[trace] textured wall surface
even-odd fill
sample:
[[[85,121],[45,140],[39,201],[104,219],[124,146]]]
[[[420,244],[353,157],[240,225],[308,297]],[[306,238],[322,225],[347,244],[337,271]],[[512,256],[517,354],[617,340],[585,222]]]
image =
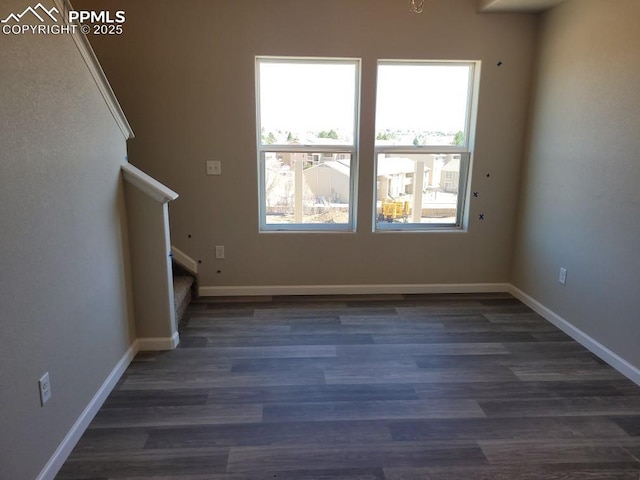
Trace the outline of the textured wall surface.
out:
[[[119,168],[127,154],[124,139],[70,36],[30,35],[2,35],[0,46],[0,248],[0,341],[0,479],[34,480],[135,337],[129,298],[124,197]],[[37,380],[48,370],[53,396],[44,407],[40,406]],[[0,17],[25,10],[25,2],[10,0],[0,4]]]
[[[518,187],[538,17],[531,15],[478,15],[474,0],[432,0],[423,15],[412,14],[404,0],[245,1],[93,0],[79,0],[76,7],[127,11],[123,36],[90,38],[136,134],[129,148],[131,162],[182,195],[170,205],[173,244],[200,263],[200,286],[480,283],[509,281]],[[255,74],[255,55],[354,57],[363,59],[357,233],[258,233]],[[453,59],[482,61],[482,68],[472,189],[481,195],[471,201],[468,233],[372,233],[372,219],[376,60],[380,59]],[[205,160],[222,160],[223,176],[205,177]],[[226,245],[226,260],[216,260],[214,245]],[[485,213],[485,222],[478,221],[479,213]]]
[[[640,284],[640,258],[638,251],[640,232],[640,136],[640,91],[637,86],[640,75],[640,3],[635,0],[574,0],[546,14],[541,26],[537,84],[534,94],[530,144],[523,188],[518,239],[514,265],[514,282],[516,286],[640,369],[640,303],[638,299]],[[568,269],[567,285],[557,283],[560,266]]]

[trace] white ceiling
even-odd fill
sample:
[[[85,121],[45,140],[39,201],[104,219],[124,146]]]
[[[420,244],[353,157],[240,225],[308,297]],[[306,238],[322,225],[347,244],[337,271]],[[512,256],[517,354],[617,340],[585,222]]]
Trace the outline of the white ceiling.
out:
[[[567,0],[478,0],[478,10],[481,12],[491,13],[492,12],[540,12],[546,10],[566,1]]]

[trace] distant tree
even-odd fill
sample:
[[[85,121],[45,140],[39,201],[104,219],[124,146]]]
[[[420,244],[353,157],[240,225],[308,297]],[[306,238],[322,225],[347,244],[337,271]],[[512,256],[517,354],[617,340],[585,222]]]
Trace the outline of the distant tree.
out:
[[[318,134],[318,138],[328,138],[336,140],[339,138],[337,133],[335,130],[331,129],[330,131],[322,131]]]
[[[462,131],[458,131],[455,135],[452,144],[456,146],[460,146],[464,145],[465,141],[464,133]]]
[[[293,132],[289,132],[287,138],[287,142],[290,143],[294,141],[295,139],[292,133]]]
[[[420,146],[420,141],[418,137],[416,136],[415,138],[414,136],[413,145],[416,147]]]
[[[265,139],[264,135],[263,138],[263,142],[267,144],[272,144],[276,143],[277,139],[273,133],[274,132],[269,132]]]
[[[384,132],[379,132],[376,137],[377,140],[390,140],[396,137],[395,136],[393,133],[392,133],[388,131]]]

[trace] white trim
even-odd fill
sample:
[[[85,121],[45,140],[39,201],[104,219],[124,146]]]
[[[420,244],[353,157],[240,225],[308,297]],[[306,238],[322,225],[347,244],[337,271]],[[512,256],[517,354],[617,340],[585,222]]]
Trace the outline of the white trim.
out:
[[[511,285],[509,291],[512,295],[531,308],[543,317],[590,351],[599,357],[636,384],[640,385],[640,369],[630,363],[608,348],[600,343],[596,340],[547,307],[516,287]]]
[[[198,269],[198,265],[196,261],[176,247],[172,245],[171,248],[171,253],[174,261],[191,272],[197,274]]]
[[[360,285],[303,285],[273,286],[204,286],[199,288],[199,296],[253,296],[276,295],[328,295],[381,294],[411,294],[434,293],[463,293],[508,292],[510,285],[505,283],[489,283],[485,284],[422,284]]]
[[[155,200],[161,203],[166,203],[175,200],[179,195],[175,192],[136,167],[128,163],[124,163],[121,167],[124,179],[148,195]]]
[[[138,351],[166,351],[175,349],[179,343],[179,334],[177,331],[170,337],[160,337],[138,338],[136,342],[137,343]]]
[[[71,30],[71,35],[93,78],[115,120],[126,139],[134,138],[134,133],[125,115],[91,46],[85,35],[81,33],[79,24],[75,24],[77,27]],[[69,26],[68,13],[73,8],[69,0],[54,0],[64,23]]]
[[[78,418],[38,476],[36,480],[53,480],[58,472],[89,425],[135,356],[138,352],[138,341],[135,341],[119,361]]]

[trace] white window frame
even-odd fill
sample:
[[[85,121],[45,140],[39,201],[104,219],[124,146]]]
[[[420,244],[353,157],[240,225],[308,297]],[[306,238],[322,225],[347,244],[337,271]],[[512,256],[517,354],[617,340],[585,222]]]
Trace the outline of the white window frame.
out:
[[[372,223],[374,232],[405,231],[412,231],[463,230],[468,220],[468,205],[469,199],[467,194],[470,180],[471,165],[475,135],[477,111],[477,101],[481,61],[444,61],[422,60],[378,60],[377,67],[384,65],[392,65],[405,66],[409,65],[430,66],[461,65],[470,67],[464,137],[465,142],[462,146],[452,145],[388,146],[374,145],[374,166],[373,213]],[[460,154],[460,167],[456,219],[455,223],[392,223],[378,222],[377,213],[377,180],[378,160],[379,154],[392,154],[396,155],[411,154]]]
[[[259,222],[259,232],[355,232],[356,226],[357,192],[358,170],[358,154],[360,111],[361,59],[355,58],[333,58],[256,56],[255,64],[256,108],[256,136],[258,159]],[[260,87],[260,63],[275,63],[340,64],[354,65],[356,70],[355,75],[353,140],[352,144],[318,145],[263,144],[262,139]],[[347,223],[340,224],[330,223],[304,223],[268,224],[266,220],[265,161],[265,155],[272,152],[308,153],[309,158],[314,158],[313,154],[324,153],[339,154],[350,153],[350,172],[349,219]]]

